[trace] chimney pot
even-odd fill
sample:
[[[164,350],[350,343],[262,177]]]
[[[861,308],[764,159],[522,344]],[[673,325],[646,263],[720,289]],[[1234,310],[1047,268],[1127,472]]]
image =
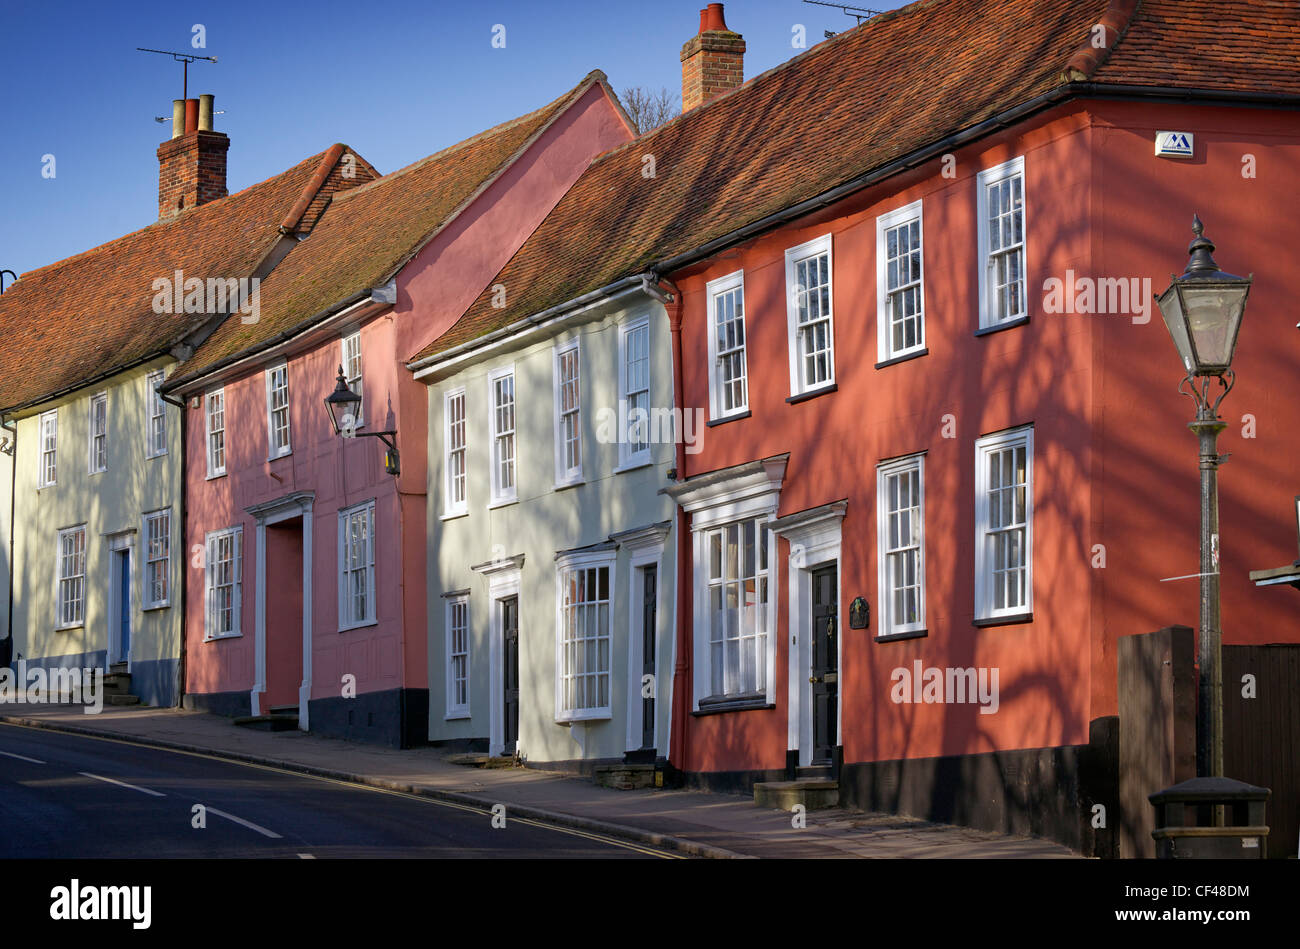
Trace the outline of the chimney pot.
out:
[[[181,137],[184,133],[185,129],[185,100],[176,98],[173,102],[172,135],[173,139]]]
[[[705,14],[705,24],[704,29],[711,31],[727,31],[723,13],[724,3],[709,3],[705,11],[701,11]]]
[[[202,131],[213,131],[214,95],[210,94],[204,94],[199,96],[198,125],[198,129]]]
[[[198,108],[199,104],[197,99],[191,98],[185,100],[185,134],[189,134],[197,130],[198,126]]]

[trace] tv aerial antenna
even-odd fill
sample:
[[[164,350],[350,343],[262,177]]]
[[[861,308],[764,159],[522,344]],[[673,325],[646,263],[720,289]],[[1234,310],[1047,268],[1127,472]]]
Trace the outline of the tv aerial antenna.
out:
[[[203,56],[182,52],[167,51],[145,48],[136,48],[140,51],[171,56],[174,60],[183,63],[183,99],[188,99],[188,65],[193,62],[202,61],[217,63],[218,59],[214,56]]]
[[[858,25],[867,20],[882,13],[883,11],[858,7],[824,0],[801,0],[805,3],[824,6],[839,10],[845,15],[855,17]],[[827,30],[823,32],[827,39],[836,36],[835,32]]]

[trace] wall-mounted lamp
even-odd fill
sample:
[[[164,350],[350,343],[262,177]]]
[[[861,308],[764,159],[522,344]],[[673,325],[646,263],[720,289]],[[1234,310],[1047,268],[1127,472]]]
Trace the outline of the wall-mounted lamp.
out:
[[[335,433],[347,439],[359,436],[377,437],[386,445],[385,458],[385,471],[391,475],[398,475],[400,471],[399,454],[395,439],[396,431],[383,431],[373,432],[357,430],[359,412],[362,399],[360,395],[353,391],[348,384],[340,365],[335,389],[324,401],[329,411]]]

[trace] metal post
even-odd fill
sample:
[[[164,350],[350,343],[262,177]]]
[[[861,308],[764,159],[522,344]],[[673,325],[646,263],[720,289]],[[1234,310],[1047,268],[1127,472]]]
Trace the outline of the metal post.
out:
[[[1227,425],[1216,418],[1212,408],[1203,401],[1198,408],[1198,418],[1188,426],[1199,437],[1200,499],[1200,620],[1199,640],[1200,668],[1198,688],[1197,769],[1199,776],[1223,776],[1223,746],[1219,552],[1219,525],[1217,471],[1220,459],[1217,450],[1217,436]]]

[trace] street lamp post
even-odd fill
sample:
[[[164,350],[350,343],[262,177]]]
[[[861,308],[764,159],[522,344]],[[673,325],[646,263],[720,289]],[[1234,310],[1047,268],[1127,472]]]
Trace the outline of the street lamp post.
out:
[[[362,437],[377,437],[386,445],[385,458],[385,471],[391,475],[400,475],[399,453],[396,443],[396,431],[359,431],[359,412],[362,400],[360,395],[351,390],[340,365],[334,391],[324,399],[335,433],[345,438]]]
[[[1218,416],[1218,407],[1236,380],[1231,365],[1240,326],[1253,276],[1244,278],[1220,271],[1212,256],[1215,245],[1203,235],[1203,223],[1195,215],[1188,267],[1157,299],[1163,318],[1187,372],[1178,389],[1196,400],[1196,419],[1188,425],[1199,439],[1200,499],[1200,605],[1198,707],[1197,712],[1197,774],[1203,777],[1223,777],[1222,685],[1219,568],[1220,557],[1217,472],[1221,459],[1217,450],[1217,436],[1227,425]]]

